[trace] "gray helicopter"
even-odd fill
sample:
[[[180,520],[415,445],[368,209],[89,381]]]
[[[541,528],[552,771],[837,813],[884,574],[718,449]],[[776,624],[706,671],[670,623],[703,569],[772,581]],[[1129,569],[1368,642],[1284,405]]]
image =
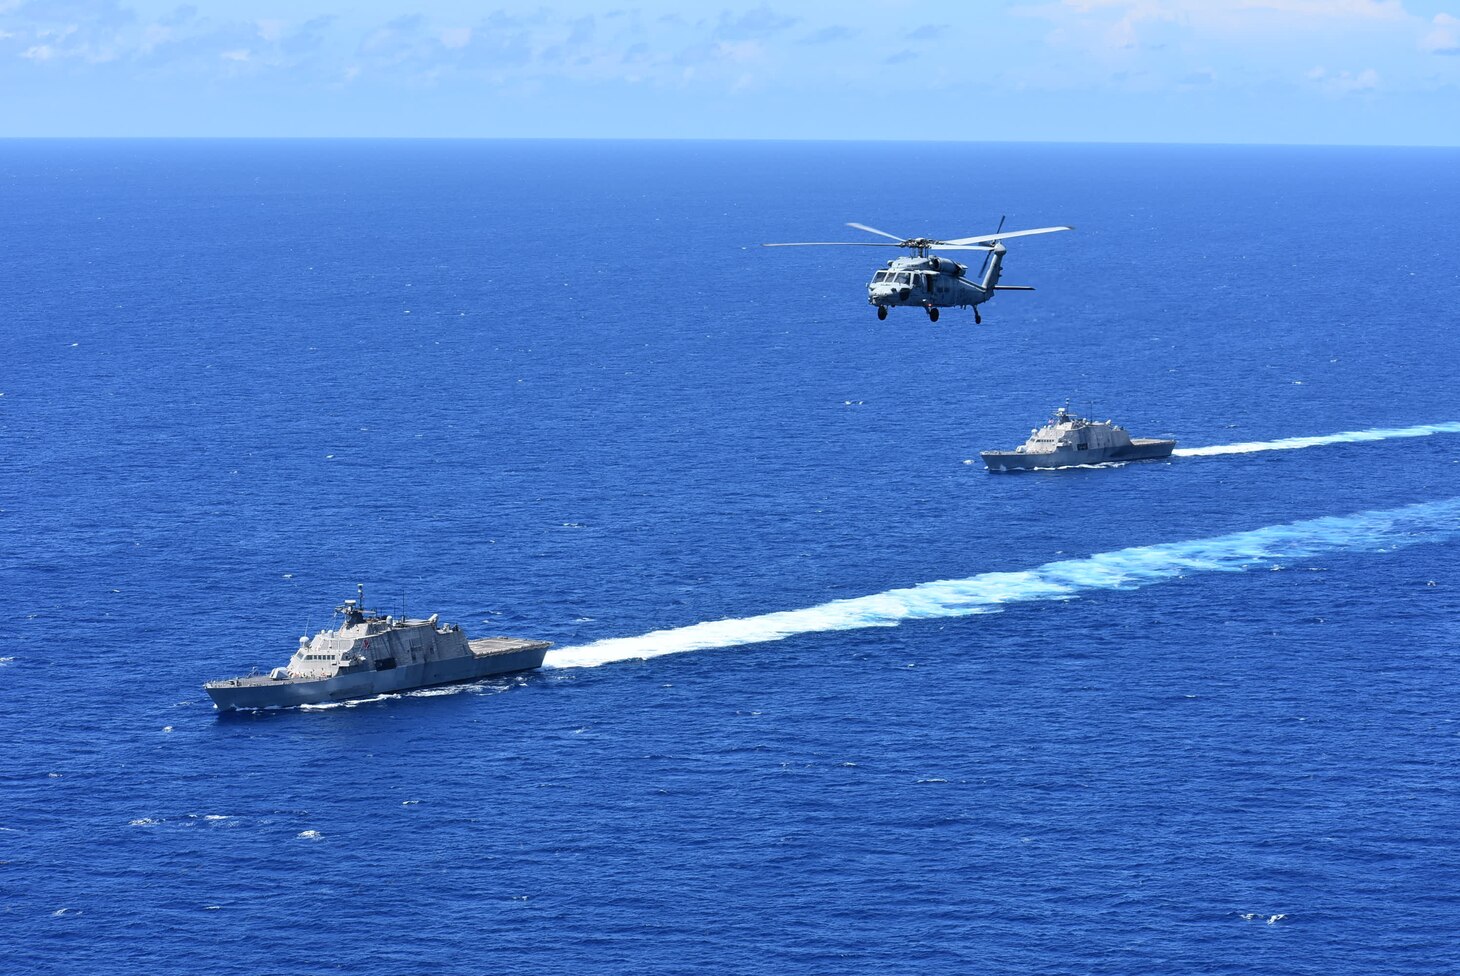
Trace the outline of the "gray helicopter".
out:
[[[937,322],[940,308],[973,306],[975,322],[981,323],[978,305],[991,299],[997,291],[1033,291],[1032,286],[998,285],[1005,248],[1002,240],[1074,229],[1066,225],[1002,233],[1003,218],[994,234],[947,240],[920,238],[903,238],[860,223],[847,223],[848,226],[887,238],[898,243],[862,242],[805,242],[765,244],[766,247],[807,246],[872,246],[908,248],[917,256],[896,258],[875,273],[867,287],[869,304],[876,307],[879,320],[885,320],[891,306],[916,306],[925,308],[930,320]],[[941,250],[984,251],[987,255],[975,281],[965,277],[968,267],[955,261],[929,254],[935,248]]]

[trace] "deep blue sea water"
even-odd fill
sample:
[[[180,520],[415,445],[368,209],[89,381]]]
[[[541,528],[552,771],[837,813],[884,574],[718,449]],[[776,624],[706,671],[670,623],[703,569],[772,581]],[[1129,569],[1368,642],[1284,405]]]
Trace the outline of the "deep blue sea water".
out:
[[[1444,150],[1008,145],[392,142],[9,142],[0,142],[0,965],[4,973],[1452,973],[1460,970],[1460,435],[1450,433],[1026,475],[988,475],[976,452],[1016,445],[1062,401],[1191,447],[1460,421],[1460,152]],[[381,609],[441,614],[475,634],[541,636],[570,651],[530,676],[323,710],[217,716],[201,682],[280,663],[359,581]],[[1077,232],[1011,242],[1004,282],[1038,286],[933,324],[909,309],[878,323],[862,288],[884,251],[758,249],[761,241],[856,239],[852,219],[913,237],[984,234],[1005,214],[1011,227],[1072,223]]]

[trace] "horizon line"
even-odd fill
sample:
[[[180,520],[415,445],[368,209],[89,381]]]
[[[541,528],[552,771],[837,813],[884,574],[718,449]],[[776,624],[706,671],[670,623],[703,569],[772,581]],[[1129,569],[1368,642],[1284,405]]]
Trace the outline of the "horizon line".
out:
[[[741,143],[901,145],[1004,145],[1174,147],[1387,149],[1460,149],[1460,143],[1266,142],[1176,140],[1166,141],[1132,140],[974,139],[870,139],[850,137],[807,138],[803,137],[670,136],[460,135],[321,135],[239,134],[217,135],[141,134],[115,135],[0,135],[0,142],[123,141],[196,141],[358,142],[371,141],[417,142],[572,142]]]

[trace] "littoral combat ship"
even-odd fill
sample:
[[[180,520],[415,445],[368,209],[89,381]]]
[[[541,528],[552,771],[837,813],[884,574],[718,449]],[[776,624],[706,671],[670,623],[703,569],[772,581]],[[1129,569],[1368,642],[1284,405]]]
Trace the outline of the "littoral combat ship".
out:
[[[304,705],[350,700],[438,685],[463,682],[540,667],[550,642],[507,638],[468,639],[456,624],[438,624],[438,614],[426,619],[398,619],[364,609],[363,585],[357,587],[357,599],[347,600],[336,609],[338,627],[300,638],[299,647],[287,665],[266,673],[210,682],[204,686],[220,711]]]
[[[1026,470],[1108,462],[1169,458],[1176,444],[1175,440],[1139,438],[1132,439],[1124,429],[1110,421],[1098,422],[1071,415],[1065,407],[1059,409],[1046,425],[1032,431],[1030,438],[1014,451],[985,451],[980,454],[990,471]]]

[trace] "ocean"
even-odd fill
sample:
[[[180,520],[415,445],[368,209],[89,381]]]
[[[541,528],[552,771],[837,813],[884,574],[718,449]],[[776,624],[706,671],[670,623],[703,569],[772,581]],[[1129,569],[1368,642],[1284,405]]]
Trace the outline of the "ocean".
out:
[[[65,140],[0,141],[0,785],[0,971],[19,974],[296,973],[1452,973],[1460,970],[1460,567],[1460,181],[1460,151],[1429,149],[823,143]],[[359,583],[376,607],[556,643],[541,672],[324,708],[218,715],[201,683],[280,664]],[[863,287],[890,250],[759,248],[767,241],[860,240],[845,221],[943,239],[991,232],[1003,216],[1009,229],[1071,223],[1075,232],[1009,241],[1003,283],[1036,286],[932,322],[909,308],[878,322]],[[977,452],[1014,446],[1063,403],[1180,445],[1168,462],[990,475]]]

